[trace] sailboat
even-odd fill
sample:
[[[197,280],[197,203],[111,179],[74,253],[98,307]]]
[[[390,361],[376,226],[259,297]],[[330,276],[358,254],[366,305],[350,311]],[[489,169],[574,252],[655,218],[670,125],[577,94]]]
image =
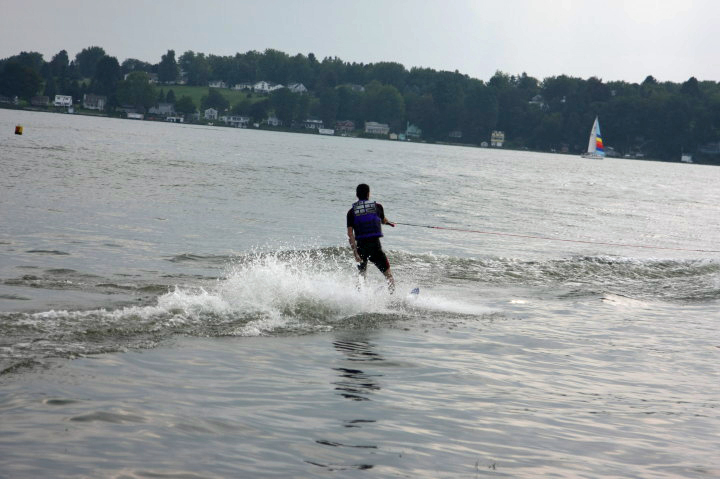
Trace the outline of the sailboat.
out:
[[[587,153],[583,153],[581,156],[585,158],[599,159],[603,159],[605,156],[605,154],[602,137],[599,124],[598,118],[596,115],[590,134]]]

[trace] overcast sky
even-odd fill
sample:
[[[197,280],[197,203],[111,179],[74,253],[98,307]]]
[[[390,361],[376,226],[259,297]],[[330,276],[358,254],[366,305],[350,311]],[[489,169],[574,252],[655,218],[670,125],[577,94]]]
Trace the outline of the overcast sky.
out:
[[[25,51],[40,51],[48,62],[59,50],[66,49],[71,59],[82,49],[96,44],[121,62],[130,57],[157,64],[168,49],[174,49],[177,56],[188,50],[221,55],[272,48],[292,54],[313,52],[317,57],[335,56],[350,62],[397,61],[409,69],[414,66],[457,71],[486,81],[498,70],[515,75],[524,72],[539,79],[562,74],[585,78],[595,76],[605,81],[620,80],[639,83],[649,74],[661,81],[683,82],[694,75],[698,80],[720,81],[719,29],[720,0],[486,0],[303,0],[229,1],[207,0],[2,0],[0,11],[0,59]]]

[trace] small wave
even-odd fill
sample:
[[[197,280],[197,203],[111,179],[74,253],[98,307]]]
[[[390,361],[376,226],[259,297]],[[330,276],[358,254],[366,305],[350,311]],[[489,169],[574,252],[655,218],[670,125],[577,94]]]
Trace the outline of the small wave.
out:
[[[720,262],[708,259],[690,260],[642,259],[602,256],[592,257],[588,256],[543,260],[523,260],[512,258],[484,258],[480,259],[425,255],[398,254],[394,258],[400,268],[413,269],[422,280],[441,283],[448,280],[466,282],[479,282],[494,286],[519,285],[546,288],[557,288],[561,297],[593,296],[607,292],[646,299],[686,302],[705,302],[720,299]]]
[[[33,249],[35,250],[30,250],[26,251],[26,253],[37,254],[58,255],[70,255],[70,253],[58,250],[53,250]]]
[[[221,265],[229,262],[232,258],[231,256],[223,255],[201,255],[188,253],[184,253],[168,258],[168,261],[175,263],[192,262],[204,262],[212,264],[217,264]]]
[[[13,300],[25,301],[29,301],[31,298],[13,294],[0,294],[0,299]]]

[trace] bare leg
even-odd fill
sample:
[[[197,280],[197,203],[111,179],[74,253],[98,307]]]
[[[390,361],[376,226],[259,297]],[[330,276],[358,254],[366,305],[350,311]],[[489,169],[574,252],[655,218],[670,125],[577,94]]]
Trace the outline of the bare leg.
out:
[[[358,290],[362,289],[362,288],[365,284],[367,268],[367,262],[363,262],[363,263],[358,264],[358,282],[357,286]]]
[[[393,294],[395,290],[395,282],[392,274],[390,269],[387,269],[384,273],[386,280],[388,284],[388,289],[391,295],[392,294]]]

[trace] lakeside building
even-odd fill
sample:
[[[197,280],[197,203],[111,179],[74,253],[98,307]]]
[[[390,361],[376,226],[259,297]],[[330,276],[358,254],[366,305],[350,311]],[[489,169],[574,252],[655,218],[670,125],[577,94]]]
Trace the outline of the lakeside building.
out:
[[[492,131],[491,135],[491,139],[490,146],[493,147],[502,148],[505,140],[505,135],[503,131]]]
[[[355,129],[355,123],[350,120],[338,120],[335,124],[335,130],[341,134],[345,134],[350,133]]]
[[[365,133],[376,135],[389,135],[389,125],[376,122],[365,122]]]
[[[208,83],[208,87],[211,88],[227,88],[227,84],[223,81],[219,80],[215,81],[212,81]]]
[[[304,94],[308,92],[308,89],[301,83],[290,83],[287,88],[292,92],[295,93]]]
[[[232,115],[230,116],[223,116],[219,117],[219,121],[221,121],[230,126],[238,128],[247,128],[251,121],[250,117],[242,116]]]
[[[218,118],[218,110],[217,110],[213,108],[209,108],[204,111],[204,118],[207,120],[217,120]]]
[[[270,88],[270,84],[266,81],[257,81],[253,86],[253,91],[263,93],[268,93]]]
[[[55,95],[55,99],[54,100],[53,105],[57,107],[71,107],[73,103],[72,102],[72,96],[68,95]]]
[[[174,103],[161,102],[156,105],[152,107],[148,110],[149,113],[157,115],[170,116],[174,116],[176,112],[174,107]]]
[[[233,85],[232,90],[252,90],[253,86],[253,83],[249,82],[244,82]]]
[[[275,116],[269,116],[265,121],[265,122],[268,126],[279,127],[277,126],[282,126],[282,121],[280,120]]]
[[[32,106],[43,106],[47,107],[49,105],[50,101],[49,97],[47,96],[36,96],[32,97],[30,102]]]
[[[323,123],[321,120],[313,119],[306,119],[303,123],[303,127],[307,129],[320,129],[324,127]]]
[[[103,111],[107,102],[107,98],[106,96],[91,94],[83,94],[83,107],[87,109],[94,110]]]
[[[405,134],[408,139],[418,139],[422,136],[422,131],[418,126],[411,124],[408,122],[406,127],[406,131]]]

